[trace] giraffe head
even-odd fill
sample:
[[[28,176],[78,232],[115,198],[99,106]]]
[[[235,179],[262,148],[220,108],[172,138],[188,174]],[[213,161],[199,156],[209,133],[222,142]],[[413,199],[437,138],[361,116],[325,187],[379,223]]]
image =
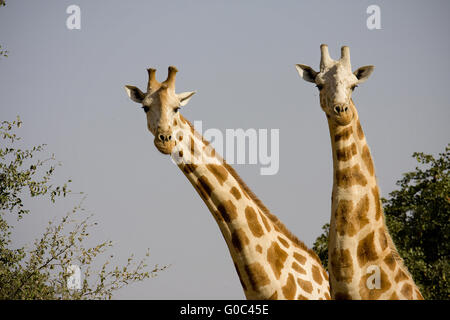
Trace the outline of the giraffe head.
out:
[[[180,124],[178,111],[182,106],[186,105],[195,92],[191,92],[175,93],[175,76],[178,70],[173,66],[168,67],[168,75],[166,80],[161,83],[156,80],[155,76],[156,70],[151,68],[147,70],[149,77],[147,88],[147,92],[143,93],[140,89],[134,86],[125,86],[127,93],[132,101],[142,104],[143,111],[146,113],[148,130],[154,135],[154,144],[159,151],[164,154],[170,154],[176,143],[175,134]]]
[[[296,65],[297,70],[302,78],[309,82],[315,83],[320,93],[320,104],[327,117],[337,125],[346,126],[353,120],[356,111],[351,100],[353,90],[361,83],[367,80],[375,66],[363,66],[352,72],[350,60],[350,52],[349,47],[345,46],[341,47],[341,58],[336,61],[331,58],[329,54],[327,45],[322,44],[320,48],[321,50],[320,71],[316,72],[311,67],[300,64]]]

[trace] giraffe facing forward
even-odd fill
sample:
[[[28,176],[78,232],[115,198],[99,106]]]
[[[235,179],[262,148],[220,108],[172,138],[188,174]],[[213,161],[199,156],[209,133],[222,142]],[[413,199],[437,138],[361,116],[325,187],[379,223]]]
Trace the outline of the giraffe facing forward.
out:
[[[262,203],[251,191],[235,172],[179,112],[180,107],[185,105],[195,92],[175,94],[175,77],[177,69],[171,66],[166,80],[160,84],[155,78],[156,69],[148,69],[149,79],[146,93],[133,86],[126,86],[126,91],[132,100],[141,104],[146,114],[148,130],[154,135],[154,144],[161,153],[169,154],[196,190],[212,214],[226,242],[247,299],[330,299],[328,277],[317,255],[289,232],[284,226]]]
[[[372,158],[361,126],[356,108],[351,98],[353,90],[370,76],[374,66],[364,66],[352,73],[349,48],[345,45],[341,50],[341,59],[336,61],[330,58],[327,45],[321,45],[320,71],[316,72],[311,67],[304,65],[296,65],[298,72],[304,80],[315,83],[320,93],[320,104],[327,117],[331,140],[334,172],[333,177],[332,206],[329,239],[329,265],[331,293],[334,299],[423,299],[422,296],[397,251],[387,230]]]

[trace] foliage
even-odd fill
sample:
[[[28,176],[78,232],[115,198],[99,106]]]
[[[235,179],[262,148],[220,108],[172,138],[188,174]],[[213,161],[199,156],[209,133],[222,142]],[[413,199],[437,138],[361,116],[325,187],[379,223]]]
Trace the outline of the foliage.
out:
[[[450,273],[450,244],[449,240],[450,232],[449,216],[450,212],[450,144],[437,159],[432,156],[421,153],[414,153],[413,156],[423,168],[417,166],[415,171],[406,173],[397,185],[401,188],[390,193],[390,199],[383,199],[386,221],[398,250],[409,270],[420,287],[425,297],[429,299],[450,299],[450,288],[448,280]]]
[[[328,272],[328,245],[329,231],[330,225],[331,224],[327,223],[326,224],[322,226],[323,233],[317,238],[313,245],[313,249],[317,254],[322,262],[322,263],[324,267]]]
[[[399,189],[390,193],[388,199],[382,199],[387,226],[399,253],[403,258],[408,269],[426,299],[450,299],[449,279],[450,275],[450,244],[449,240],[450,232],[449,224],[450,208],[450,145],[446,146],[445,152],[440,154],[438,158],[422,153],[414,153],[413,156],[419,164],[414,171],[404,174],[402,179],[397,182]],[[314,248],[326,266],[328,261],[328,240],[329,224],[322,228],[326,231],[315,240]]]
[[[8,51],[3,49],[1,45],[0,46],[0,56],[8,57]]]
[[[123,267],[110,267],[112,255],[110,255],[98,270],[93,270],[95,265],[99,265],[98,258],[113,246],[111,241],[104,241],[92,247],[86,246],[90,231],[98,224],[91,221],[92,215],[86,214],[81,201],[58,222],[50,221],[42,235],[28,251],[25,247],[11,248],[11,236],[14,228],[7,221],[15,217],[19,223],[24,216],[32,213],[24,206],[34,198],[47,197],[52,202],[72,194],[68,187],[70,180],[62,186],[51,185],[52,176],[58,164],[53,155],[44,160],[34,160],[43,152],[44,144],[24,150],[15,147],[19,138],[13,131],[22,125],[18,117],[14,122],[3,121],[0,126],[0,135],[3,141],[0,150],[0,299],[110,299],[115,291],[132,283],[156,276],[158,272],[166,268],[156,266],[149,269],[146,263],[149,253],[137,262],[132,254]],[[80,290],[68,289],[67,281],[72,274],[67,268],[71,265],[78,265],[82,271],[82,285]]]

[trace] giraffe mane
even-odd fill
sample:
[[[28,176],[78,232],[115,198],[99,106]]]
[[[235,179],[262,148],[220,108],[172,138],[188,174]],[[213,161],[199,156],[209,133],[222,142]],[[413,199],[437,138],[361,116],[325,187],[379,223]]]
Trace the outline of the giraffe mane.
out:
[[[240,185],[242,188],[255,203],[270,220],[280,231],[284,235],[295,244],[302,249],[308,252],[318,263],[322,265],[321,260],[313,250],[309,248],[290,231],[287,228],[279,219],[279,218],[270,212],[270,211],[254,193],[246,184],[237,173],[232,166],[231,166],[224,160],[223,162],[225,167]]]
[[[221,158],[223,164],[226,169],[233,177],[238,183],[241,187],[246,193],[255,203],[269,219],[279,230],[285,236],[297,246],[301,249],[307,251],[311,256],[315,260],[322,266],[322,263],[316,252],[308,247],[291,232],[287,228],[263,203],[254,193],[247,185],[237,173],[233,167],[231,166],[222,158],[216,153],[217,157]],[[192,133],[197,137],[202,140],[204,144],[208,146],[210,142],[204,138],[201,134],[196,131],[190,121],[185,118],[180,114],[180,116],[190,127]]]
[[[397,263],[400,269],[412,278],[411,274],[410,273],[404,263],[404,259],[399,254],[394,242],[393,241],[388,228],[386,224],[386,221],[383,207],[380,203],[382,213],[384,230],[386,229],[385,234],[387,241],[389,250],[390,249],[392,256]],[[355,108],[355,115],[353,127],[359,120],[360,122],[359,115],[354,104],[353,99],[350,99],[351,103]],[[354,133],[358,131],[357,127],[354,131]],[[377,184],[378,186],[378,181]]]
[[[400,256],[396,247],[389,232],[385,232],[386,238],[387,238],[388,246],[394,259],[398,264],[399,268],[404,272],[411,278],[412,278],[412,276],[407,268],[404,263],[404,259]],[[387,227],[385,219],[384,210],[383,211],[383,220],[385,230],[388,231],[388,227]]]

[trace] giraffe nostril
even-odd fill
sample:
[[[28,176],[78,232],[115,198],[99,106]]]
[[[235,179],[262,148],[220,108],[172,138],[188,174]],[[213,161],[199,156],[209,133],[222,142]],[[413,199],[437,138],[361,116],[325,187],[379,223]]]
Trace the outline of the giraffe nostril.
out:
[[[171,135],[169,135],[168,140],[171,140]]]
[[[335,113],[339,114],[341,111],[341,110],[340,106],[335,106],[334,109]]]
[[[344,109],[345,113],[348,109],[348,107],[345,107]]]
[[[164,141],[164,137],[161,133],[159,136],[159,139],[162,141]]]

